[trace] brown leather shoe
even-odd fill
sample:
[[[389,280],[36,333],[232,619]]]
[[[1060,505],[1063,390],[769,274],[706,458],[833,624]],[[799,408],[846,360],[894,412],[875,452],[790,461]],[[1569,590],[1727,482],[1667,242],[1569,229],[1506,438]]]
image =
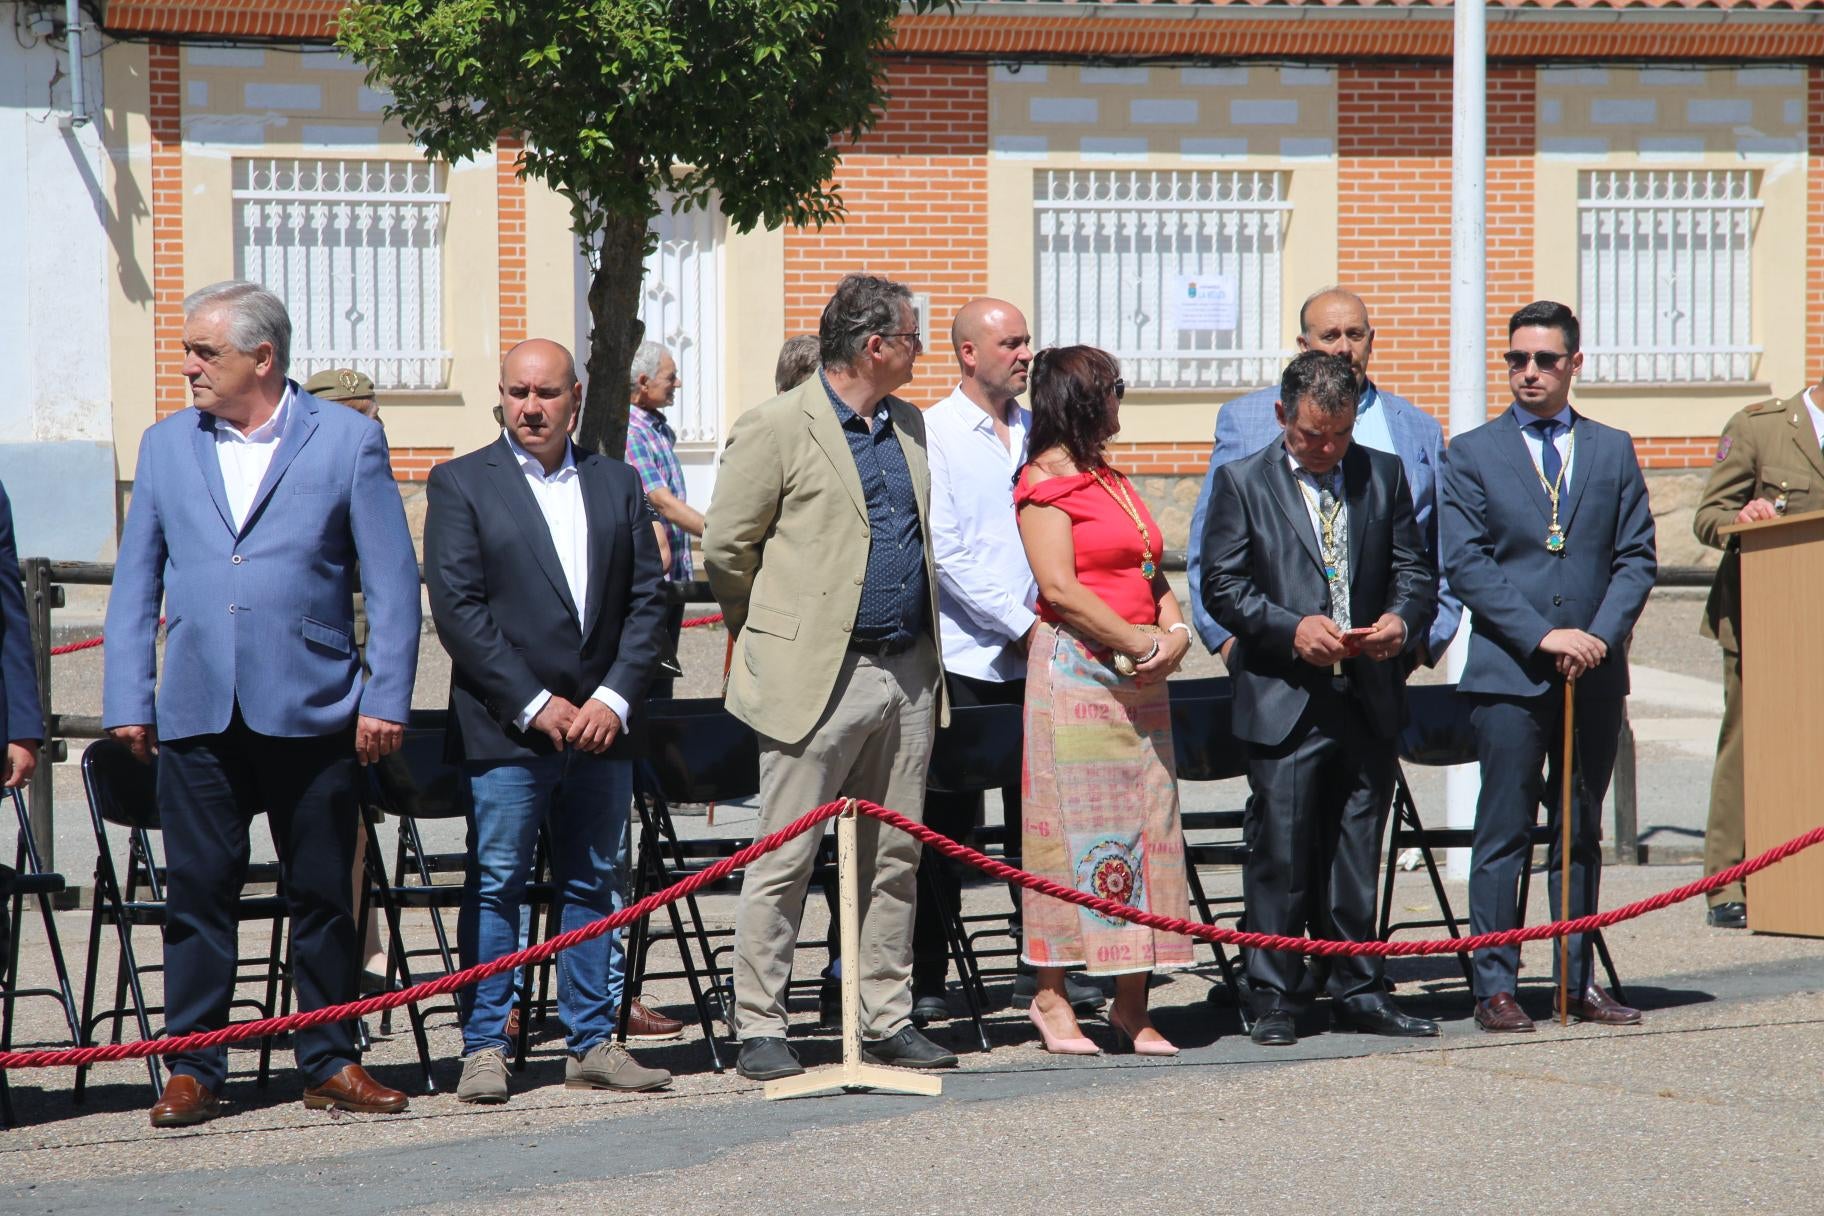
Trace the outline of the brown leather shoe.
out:
[[[382,1086],[359,1065],[350,1064],[323,1084],[305,1089],[303,1096],[304,1105],[311,1109],[337,1109],[360,1113],[400,1113],[408,1108],[408,1098],[404,1093]]]
[[[218,1097],[192,1077],[181,1074],[173,1074],[167,1083],[159,1100],[150,1110],[150,1124],[156,1128],[179,1127],[199,1124],[216,1118],[220,1113]]]
[[[503,1033],[507,1041],[516,1048],[521,1028],[521,1014],[520,1009],[516,1004],[508,1013]]]
[[[1600,987],[1592,984],[1586,990],[1581,998],[1571,998],[1568,1003],[1570,1017],[1575,1020],[1604,1025],[1639,1025],[1643,1017],[1639,1010],[1619,1003]]]
[[[1494,1033],[1526,1033],[1535,1031],[1535,1024],[1519,1005],[1512,993],[1498,993],[1476,1004],[1474,1016],[1476,1024],[1484,1031]]]
[[[647,1007],[639,997],[631,1002],[626,1024],[627,1040],[648,1042],[677,1040],[682,1037],[684,1026],[682,1021],[661,1014]]]

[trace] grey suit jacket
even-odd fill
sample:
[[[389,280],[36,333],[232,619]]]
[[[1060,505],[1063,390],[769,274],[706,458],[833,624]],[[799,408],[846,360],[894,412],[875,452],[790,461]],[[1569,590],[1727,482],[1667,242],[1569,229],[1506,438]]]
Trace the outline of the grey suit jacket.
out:
[[[1332,679],[1330,667],[1316,667],[1298,657],[1291,643],[1302,618],[1329,614],[1330,599],[1318,541],[1282,441],[1220,468],[1204,540],[1208,566],[1198,596],[1212,615],[1237,638],[1229,663],[1234,686],[1233,730],[1240,739],[1271,748],[1287,739],[1303,714],[1313,688]],[[1409,652],[1425,636],[1435,610],[1435,575],[1421,545],[1400,461],[1388,454],[1354,445],[1343,457],[1351,621],[1365,627],[1390,611],[1406,621]],[[1376,732],[1385,739],[1397,734],[1404,720],[1404,663],[1357,657],[1343,664]]]
[[[1496,418],[1453,439],[1440,506],[1442,542],[1446,572],[1472,619],[1470,651],[1459,687],[1466,692],[1522,697],[1545,694],[1559,683],[1553,660],[1537,650],[1545,635],[1554,628],[1579,628],[1600,637],[1608,646],[1608,659],[1579,682],[1589,695],[1624,696],[1630,690],[1624,645],[1654,584],[1657,568],[1654,524],[1630,435],[1574,414],[1572,464],[1559,518],[1567,543],[1558,555],[1545,549],[1551,507],[1520,429],[1516,406]]]
[[[1462,606],[1450,590],[1440,563],[1436,500],[1446,453],[1442,428],[1434,418],[1405,399],[1377,388],[1377,406],[1386,411],[1387,425],[1402,463],[1415,510],[1415,520],[1428,557],[1439,576],[1437,612],[1427,635],[1428,656],[1433,665],[1441,658],[1460,626]],[[1217,651],[1230,635],[1208,611],[1195,590],[1202,585],[1205,567],[1202,543],[1218,468],[1277,442],[1282,434],[1274,409],[1280,390],[1272,385],[1228,402],[1218,411],[1214,447],[1193,513],[1188,540],[1188,572],[1193,624],[1211,653]]]

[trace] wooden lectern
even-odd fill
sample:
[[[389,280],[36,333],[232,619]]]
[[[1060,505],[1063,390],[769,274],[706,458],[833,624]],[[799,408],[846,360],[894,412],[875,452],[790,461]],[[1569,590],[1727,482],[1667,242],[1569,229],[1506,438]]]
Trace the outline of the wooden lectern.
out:
[[[1722,535],[1736,537],[1741,554],[1742,711],[1746,853],[1750,858],[1824,822],[1824,645],[1817,636],[1820,600],[1824,598],[1824,510],[1721,528]],[[1804,851],[1748,878],[1748,922],[1754,931],[1824,937],[1824,849]]]

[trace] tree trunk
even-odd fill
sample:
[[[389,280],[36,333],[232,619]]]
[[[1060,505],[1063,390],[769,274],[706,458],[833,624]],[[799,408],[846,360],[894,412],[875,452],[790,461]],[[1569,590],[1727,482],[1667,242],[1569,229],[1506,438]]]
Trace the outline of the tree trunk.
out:
[[[624,456],[629,406],[629,370],[634,353],[643,337],[644,327],[638,316],[647,223],[613,216],[604,227],[588,294],[592,325],[587,356],[585,399],[581,423],[575,441],[580,447],[617,458]]]

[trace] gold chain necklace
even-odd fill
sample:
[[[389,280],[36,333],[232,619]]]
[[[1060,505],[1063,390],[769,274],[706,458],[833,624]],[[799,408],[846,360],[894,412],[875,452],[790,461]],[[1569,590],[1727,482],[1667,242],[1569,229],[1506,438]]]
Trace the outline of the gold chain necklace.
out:
[[[1134,523],[1141,537],[1142,545],[1141,574],[1149,581],[1156,577],[1158,570],[1150,544],[1150,532],[1123,485],[1119,486],[1105,479],[1098,470],[1092,469],[1089,474],[1114,500]]]
[[[1547,481],[1540,466],[1535,465],[1535,473],[1548,498],[1550,505],[1550,518],[1545,547],[1550,553],[1561,554],[1565,547],[1565,533],[1559,522],[1559,506],[1564,479],[1574,452],[1576,436],[1572,427],[1567,438],[1565,456],[1561,462],[1556,479],[1552,482]],[[1541,462],[1543,464],[1543,444],[1553,443],[1554,439],[1541,436],[1542,447]]]
[[[1341,495],[1333,495],[1333,504],[1327,515],[1321,504],[1321,496],[1301,479],[1294,478],[1319,522],[1320,534],[1320,554],[1324,563],[1324,574],[1328,582],[1335,582],[1341,578],[1341,551],[1336,542],[1335,531],[1345,502]]]

